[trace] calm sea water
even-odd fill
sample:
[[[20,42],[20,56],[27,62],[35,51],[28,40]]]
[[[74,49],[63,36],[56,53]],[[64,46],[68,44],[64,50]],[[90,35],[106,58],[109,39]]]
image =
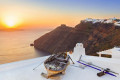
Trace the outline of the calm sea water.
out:
[[[42,56],[48,55],[50,53],[47,53],[35,50],[34,47],[31,47],[30,44],[33,43],[34,40],[38,38],[42,35],[52,30],[44,29],[38,29],[36,30],[28,30],[18,31],[8,32],[4,31],[0,31],[0,64],[1,64],[17,61],[22,60],[29,59]]]

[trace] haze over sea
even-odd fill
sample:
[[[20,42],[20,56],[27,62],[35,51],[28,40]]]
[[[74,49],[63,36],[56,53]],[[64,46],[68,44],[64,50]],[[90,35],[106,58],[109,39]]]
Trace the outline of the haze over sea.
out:
[[[40,51],[35,50],[34,47],[31,47],[30,44],[34,42],[34,40],[38,38],[42,35],[50,31],[50,29],[31,29],[29,30],[25,29],[27,30],[15,31],[0,31],[0,64],[1,64],[17,61],[22,60],[29,59],[42,56],[48,55],[50,53],[47,53]]]

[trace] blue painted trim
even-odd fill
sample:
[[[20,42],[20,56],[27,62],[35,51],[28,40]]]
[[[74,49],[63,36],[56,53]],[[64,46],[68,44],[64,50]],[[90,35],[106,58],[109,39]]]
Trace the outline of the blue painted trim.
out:
[[[77,61],[77,62],[86,66],[90,67],[99,71],[103,71],[100,69],[92,66],[79,61]],[[117,77],[117,76],[109,72],[105,72],[105,73],[115,77]]]

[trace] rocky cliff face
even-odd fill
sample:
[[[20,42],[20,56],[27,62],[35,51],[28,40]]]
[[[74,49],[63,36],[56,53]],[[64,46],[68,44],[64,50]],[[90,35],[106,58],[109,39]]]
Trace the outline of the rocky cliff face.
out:
[[[63,25],[62,25],[58,27],[52,31],[42,36],[38,39],[34,41],[34,47],[41,50],[51,53],[59,52],[65,50],[66,50],[66,45],[67,44],[67,47],[69,44],[68,45],[67,43],[65,44],[64,44],[66,41],[67,37],[69,37],[69,35],[70,35],[73,28]],[[69,48],[70,47],[72,46],[69,46]]]
[[[102,23],[100,24],[94,28],[92,32],[89,36],[87,40],[86,40],[84,44],[86,48],[86,53],[89,55],[90,54],[94,55],[96,52],[106,50],[112,48],[116,46],[119,46],[120,44],[120,27],[118,26],[113,26],[115,25],[108,23],[110,24],[104,24]]]
[[[65,25],[62,25],[58,27],[52,31],[42,36],[38,39],[34,41],[34,47],[40,50],[41,50],[51,53],[55,53],[59,52],[68,51],[72,50],[74,48],[75,44],[79,42],[84,44],[84,46],[86,49],[86,54],[88,55],[92,55],[96,54],[96,52],[103,50],[105,50],[111,48],[115,46],[119,46],[120,44],[120,28],[109,23],[110,24],[104,23],[96,23],[94,24],[90,22],[81,22],[81,23],[75,26],[75,28],[72,28]]]

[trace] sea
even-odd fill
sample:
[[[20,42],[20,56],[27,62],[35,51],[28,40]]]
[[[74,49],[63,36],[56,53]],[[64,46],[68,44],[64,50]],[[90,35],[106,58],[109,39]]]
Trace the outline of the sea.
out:
[[[40,51],[36,50],[33,46],[30,46],[31,43],[34,43],[34,40],[38,39],[38,38],[46,33],[50,32],[53,29],[27,29],[23,30],[9,31],[0,31],[0,64],[10,63],[13,62],[23,60],[30,59],[38,57],[46,56],[50,54],[42,51]]]

